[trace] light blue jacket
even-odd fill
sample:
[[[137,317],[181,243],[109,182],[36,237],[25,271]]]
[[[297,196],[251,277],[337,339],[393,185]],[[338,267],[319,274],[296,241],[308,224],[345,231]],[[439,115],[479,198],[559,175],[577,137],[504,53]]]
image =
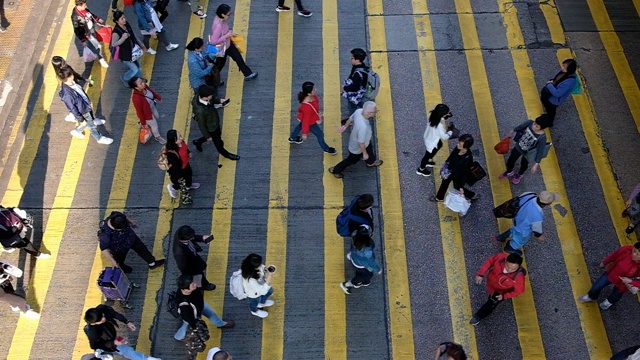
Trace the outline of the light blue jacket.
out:
[[[149,9],[154,9],[150,1],[151,0],[144,0],[143,2],[137,1],[133,2],[134,12],[136,13],[138,21],[138,26],[140,30],[150,31],[153,28],[148,24],[152,22],[152,17]]]
[[[366,246],[361,249],[357,249],[352,242],[350,253],[351,261],[354,266],[361,268],[363,267],[367,269],[368,271],[376,273],[380,271],[381,269],[375,258],[375,252],[374,254],[375,245],[372,240],[371,246]]]
[[[207,58],[214,61],[215,56],[206,52],[207,51],[202,51],[199,56],[195,51],[189,51],[188,56],[189,81],[192,88],[197,91],[200,86],[205,85],[205,76],[210,75],[213,65],[207,61]]]
[[[510,245],[515,249],[519,249],[527,243],[533,231],[542,234],[542,223],[544,218],[544,214],[541,207],[537,203],[537,195],[534,193],[522,193],[520,201],[520,208],[513,220],[514,225],[511,229],[512,244]]]

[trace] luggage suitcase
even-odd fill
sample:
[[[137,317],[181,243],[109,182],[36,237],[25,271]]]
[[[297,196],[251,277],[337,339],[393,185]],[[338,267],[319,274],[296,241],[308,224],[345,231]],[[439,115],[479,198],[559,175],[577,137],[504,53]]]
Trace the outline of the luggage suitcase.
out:
[[[120,268],[106,267],[100,274],[97,281],[100,289],[104,295],[105,300],[119,300],[125,308],[131,308],[127,301],[133,287],[139,287],[139,285],[130,282]]]

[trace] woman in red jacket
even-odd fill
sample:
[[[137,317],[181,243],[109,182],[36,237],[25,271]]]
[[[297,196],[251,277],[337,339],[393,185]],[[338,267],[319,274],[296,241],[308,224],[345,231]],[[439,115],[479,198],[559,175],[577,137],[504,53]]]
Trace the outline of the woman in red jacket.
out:
[[[331,155],[337,155],[336,149],[328,146],[324,140],[324,136],[323,131],[320,126],[322,119],[320,113],[320,105],[318,96],[316,94],[316,90],[313,82],[304,82],[302,86],[302,91],[298,93],[298,99],[300,103],[297,117],[298,123],[291,133],[289,140],[288,138],[289,143],[301,144],[307,137],[309,132],[313,133],[316,137],[321,148],[325,152]],[[301,131],[303,136],[299,136]]]
[[[490,315],[497,306],[503,301],[521,295],[525,290],[525,281],[526,271],[521,265],[523,261],[522,257],[517,254],[513,254],[499,253],[489,258],[481,267],[477,273],[475,279],[476,284],[481,284],[486,274],[486,283],[489,296],[487,301],[474,315],[470,321],[470,324],[475,326],[483,319]]]
[[[614,287],[608,298],[603,301],[599,305],[602,310],[607,310],[614,304],[620,300],[623,294],[629,291],[635,295],[640,287],[640,241],[632,245],[623,246],[604,259],[599,266],[605,269],[605,273],[594,283],[588,293],[579,298],[579,302],[591,302],[596,301],[604,288],[612,283]]]
[[[136,110],[136,113],[139,119],[139,124],[143,127],[147,125],[149,126],[154,137],[161,144],[166,144],[166,140],[160,135],[158,124],[159,115],[156,107],[156,103],[162,100],[161,96],[151,89],[142,78],[135,76],[129,80],[129,86],[133,89],[132,94],[132,101]]]

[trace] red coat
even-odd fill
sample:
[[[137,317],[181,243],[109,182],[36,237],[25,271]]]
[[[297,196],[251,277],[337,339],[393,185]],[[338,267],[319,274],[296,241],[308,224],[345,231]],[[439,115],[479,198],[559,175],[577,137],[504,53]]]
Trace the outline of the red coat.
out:
[[[632,279],[640,277],[640,262],[633,262],[632,257],[633,245],[627,245],[620,248],[604,259],[602,263],[606,266],[606,273],[607,271],[609,281],[616,286],[621,293],[627,292],[628,290],[627,286],[621,281],[619,277],[627,277]],[[640,287],[640,280],[633,280],[631,284],[635,287]]]
[[[526,271],[522,268],[512,273],[504,274],[503,271],[508,254],[504,253],[499,253],[489,258],[480,268],[476,275],[479,276],[486,277],[486,283],[489,294],[492,294],[496,292],[502,295],[504,300],[512,298],[524,293],[525,289],[525,279]]]
[[[309,103],[301,103],[298,109],[298,113],[297,118],[302,124],[302,134],[309,134],[309,127],[316,123],[320,118],[319,114],[320,108],[319,100],[317,96],[314,96],[314,100]]]
[[[142,126],[146,125],[146,120],[153,120],[153,114],[150,106],[145,96],[143,91],[133,89],[132,96],[132,101],[136,110],[137,117],[138,117]],[[152,90],[149,86],[145,84],[146,91],[150,91],[156,101],[161,101],[161,96]]]

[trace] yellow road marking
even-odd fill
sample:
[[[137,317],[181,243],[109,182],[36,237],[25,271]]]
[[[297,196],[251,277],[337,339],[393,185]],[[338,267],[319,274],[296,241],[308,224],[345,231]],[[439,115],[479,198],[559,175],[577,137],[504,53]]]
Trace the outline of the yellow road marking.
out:
[[[324,333],[325,359],[347,359],[346,338],[346,302],[345,295],[338,286],[338,282],[344,278],[345,263],[344,258],[344,239],[336,233],[334,220],[340,208],[344,206],[343,182],[326,171],[323,171],[324,202],[324,256],[325,316]],[[342,135],[335,130],[338,125],[337,120],[341,118],[340,78],[340,70],[339,36],[337,0],[324,0],[322,11],[323,30],[322,34],[323,54],[323,97],[324,132],[326,142],[335,148],[338,154],[342,155]],[[335,164],[335,160],[325,155],[323,162],[325,170]]]
[[[457,214],[446,209],[441,203],[437,205],[438,210],[448,291],[454,341],[461,344],[471,358],[478,358],[477,344],[474,327],[468,323],[472,313],[468,282],[460,279],[469,279],[466,269],[460,224],[460,220]],[[438,104],[442,102],[442,98],[439,78],[432,30],[429,15],[419,15],[414,17],[414,21],[425,104],[426,114]],[[427,3],[423,1],[413,0],[413,14],[428,14]],[[449,152],[448,142],[444,141],[442,147],[436,156],[437,164],[444,164]],[[436,190],[440,186],[441,180],[440,176],[434,176]],[[434,167],[434,174],[439,171]]]
[[[497,175],[505,170],[505,164],[502,157],[493,155],[492,145],[497,143],[500,139],[482,52],[475,24],[475,20],[470,2],[466,0],[455,0],[456,7],[464,45],[466,49],[473,49],[465,51],[475,105],[478,118],[484,151],[486,155],[487,169],[493,195],[494,204],[499,204],[513,197],[508,183],[498,180]],[[513,299],[513,303],[522,353],[524,359],[545,359],[545,353],[533,298],[533,293],[528,276],[526,282],[527,291],[521,295]],[[500,219],[499,224],[500,231],[504,231],[511,226],[510,222]]]
[[[384,220],[384,252],[387,282],[389,311],[391,348],[391,355],[393,359],[415,359],[415,354],[410,293],[408,283],[408,275],[403,222],[403,211],[401,201],[397,152],[390,84],[386,39],[386,31],[382,16],[368,16],[371,47],[378,49],[382,52],[371,54],[371,63],[380,77],[381,86],[376,101],[378,107],[377,122],[377,136],[380,158],[384,158],[385,162],[380,168],[380,183],[381,207]],[[367,14],[383,14],[383,0],[367,0]]]
[[[634,8],[635,6],[636,11],[640,17],[640,0],[633,0]]]
[[[592,285],[575,223],[555,150],[552,149],[546,159],[540,163],[544,182],[547,190],[559,193],[561,198],[559,204],[567,211],[563,217],[558,211],[552,211],[566,266],[572,288],[574,299],[584,294]],[[529,118],[533,119],[543,112],[529,58],[521,32],[516,9],[506,3],[499,2],[500,10],[503,14],[507,33],[508,44],[511,52],[526,111]],[[611,357],[611,351],[604,325],[597,306],[588,306],[586,311],[578,311],[586,344],[592,359],[599,359]],[[551,134],[547,130],[548,141],[552,143]],[[577,303],[578,308],[583,305]]]
[[[277,66],[275,77],[275,85],[270,183],[267,235],[266,261],[270,264],[275,264],[278,268],[278,273],[273,277],[271,285],[274,289],[275,305],[270,308],[269,316],[263,320],[262,350],[261,355],[262,359],[283,359],[285,296],[286,260],[287,249],[289,168],[290,144],[282,140],[287,138],[290,130],[291,122],[291,103],[293,55],[293,12],[279,13],[278,27]]]
[[[548,25],[553,43],[562,45],[566,45],[566,39],[555,1],[556,0],[539,0],[540,8],[542,11]]]
[[[605,6],[603,0],[587,0],[588,5],[602,42],[605,48],[607,55],[615,73],[632,116],[635,122],[640,133],[640,88],[639,88],[624,52],[621,42],[609,17]]]

